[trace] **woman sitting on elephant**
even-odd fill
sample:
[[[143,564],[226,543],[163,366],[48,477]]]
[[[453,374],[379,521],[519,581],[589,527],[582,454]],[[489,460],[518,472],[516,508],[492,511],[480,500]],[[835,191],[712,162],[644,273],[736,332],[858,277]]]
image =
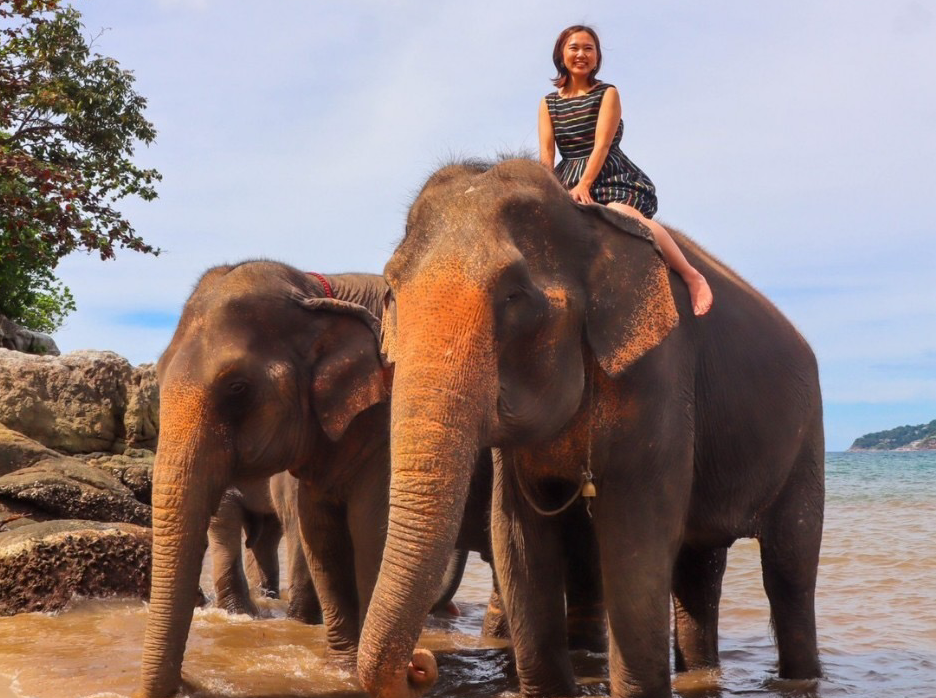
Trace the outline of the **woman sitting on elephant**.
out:
[[[650,179],[626,157],[619,146],[623,131],[619,93],[613,85],[598,81],[595,77],[601,65],[601,51],[597,33],[588,26],[576,25],[567,28],[558,36],[553,53],[553,61],[559,75],[552,80],[557,89],[542,99],[539,112],[540,161],[552,170],[557,144],[562,158],[555,168],[555,173],[577,203],[600,203],[639,220],[651,231],[669,266],[681,276],[689,290],[694,314],[703,315],[710,309],[713,299],[710,287],[703,275],[690,264],[664,227],[651,219],[657,208],[655,188]]]

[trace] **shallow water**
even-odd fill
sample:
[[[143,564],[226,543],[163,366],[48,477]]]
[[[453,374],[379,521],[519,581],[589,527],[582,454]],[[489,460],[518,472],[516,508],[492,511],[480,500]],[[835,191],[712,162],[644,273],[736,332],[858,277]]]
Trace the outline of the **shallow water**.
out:
[[[755,541],[740,541],[731,549],[724,585],[720,630],[721,669],[716,672],[696,672],[673,677],[677,694],[686,698],[707,698],[756,695],[765,698],[803,698],[872,697],[929,698],[936,696],[936,563],[931,556],[936,533],[936,453],[828,454],[826,522],[817,598],[820,649],[826,678],[820,681],[778,681],[767,604],[761,584],[758,547]],[[78,601],[59,615],[27,614],[0,619],[0,698],[127,698],[137,686],[146,606],[138,601]],[[323,629],[285,620],[283,602],[263,602],[270,618],[258,621],[213,610],[197,610],[186,652],[184,674],[193,682],[190,698],[277,698],[285,696],[360,697],[350,676],[325,664]],[[503,643],[480,639],[479,632],[491,580],[486,566],[474,556],[456,600],[464,614],[454,620],[431,620],[420,643],[436,652],[442,676],[430,695],[470,698],[515,696],[517,684],[510,657]],[[573,658],[585,694],[607,696],[606,657],[582,652]]]

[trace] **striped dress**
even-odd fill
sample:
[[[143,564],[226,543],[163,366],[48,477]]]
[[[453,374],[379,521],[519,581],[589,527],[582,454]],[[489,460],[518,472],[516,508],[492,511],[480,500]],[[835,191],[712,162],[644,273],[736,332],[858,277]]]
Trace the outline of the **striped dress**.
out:
[[[601,102],[606,90],[613,85],[599,82],[588,94],[563,99],[556,91],[545,97],[553,128],[555,140],[562,159],[555,167],[555,173],[566,188],[570,189],[578,183],[594,146],[597,121]],[[648,218],[652,218],[657,209],[657,199],[654,184],[621,150],[619,146],[623,133],[623,122],[619,122],[608,154],[597,178],[590,190],[592,197],[599,203],[619,202],[634,207]]]

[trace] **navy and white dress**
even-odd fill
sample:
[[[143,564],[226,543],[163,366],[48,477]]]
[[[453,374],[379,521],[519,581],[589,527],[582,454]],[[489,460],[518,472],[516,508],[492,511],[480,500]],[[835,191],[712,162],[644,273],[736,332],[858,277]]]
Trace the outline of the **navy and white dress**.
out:
[[[555,173],[566,188],[570,189],[578,183],[585,169],[589,157],[594,147],[598,115],[604,93],[613,85],[606,83],[599,83],[587,94],[575,97],[563,98],[556,91],[545,97],[553,128],[555,140],[562,159],[555,167]],[[637,208],[646,218],[651,218],[657,210],[657,199],[654,184],[622,151],[619,146],[623,133],[623,122],[619,122],[607,156],[590,192],[595,201],[603,204],[618,202]]]

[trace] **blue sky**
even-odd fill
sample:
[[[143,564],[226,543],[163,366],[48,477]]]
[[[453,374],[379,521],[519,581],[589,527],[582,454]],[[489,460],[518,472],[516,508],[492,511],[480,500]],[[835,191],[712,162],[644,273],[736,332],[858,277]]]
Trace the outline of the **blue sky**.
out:
[[[380,272],[400,236],[407,207],[429,172],[452,156],[535,149],[537,103],[550,88],[552,42],[563,27],[579,21],[595,25],[603,41],[602,78],[618,86],[622,96],[625,152],[655,180],[661,198],[658,219],[687,232],[771,298],[807,337],[819,357],[825,402],[828,448],[843,449],[862,433],[936,418],[936,77],[936,2],[846,0],[617,2],[348,0],[344,2],[180,0],[85,0],[77,3],[89,36],[99,34],[94,48],[133,71],[158,135],[156,144],[138,151],[136,161],[165,175],[156,202],[125,201],[122,208],[143,238],[165,250],[157,259],[125,251],[112,263],[81,254],[64,259],[58,271],[77,299],[78,309],[54,337],[62,350],[109,349],[137,364],[156,360],[167,344],[183,304],[201,273],[210,266],[261,257],[285,261],[307,270]]]

